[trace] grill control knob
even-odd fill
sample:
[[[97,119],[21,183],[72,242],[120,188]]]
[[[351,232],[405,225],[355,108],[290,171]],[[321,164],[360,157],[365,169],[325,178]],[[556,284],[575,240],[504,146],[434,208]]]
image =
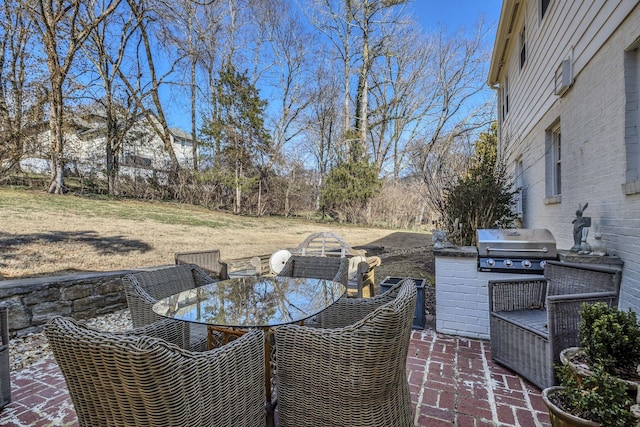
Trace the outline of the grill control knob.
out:
[[[504,266],[507,267],[511,267],[512,265],[512,261],[509,259],[505,259],[503,262]]]
[[[495,260],[491,258],[489,258],[486,260],[486,264],[491,267],[495,265]]]
[[[539,264],[541,269],[544,269],[546,265],[546,261],[545,260],[541,260]]]
[[[521,263],[522,267],[525,268],[531,268],[532,265],[531,261],[527,260],[523,260]]]

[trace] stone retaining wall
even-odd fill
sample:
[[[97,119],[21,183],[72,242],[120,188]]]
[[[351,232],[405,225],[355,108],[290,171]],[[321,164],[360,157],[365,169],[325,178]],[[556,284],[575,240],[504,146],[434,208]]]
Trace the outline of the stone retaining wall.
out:
[[[38,331],[53,317],[59,315],[69,316],[78,319],[85,319],[127,308],[127,304],[122,282],[122,277],[136,270],[121,270],[108,272],[73,274],[61,276],[49,276],[43,277],[0,281],[0,306],[8,306],[9,320],[9,332],[11,336],[19,336]]]

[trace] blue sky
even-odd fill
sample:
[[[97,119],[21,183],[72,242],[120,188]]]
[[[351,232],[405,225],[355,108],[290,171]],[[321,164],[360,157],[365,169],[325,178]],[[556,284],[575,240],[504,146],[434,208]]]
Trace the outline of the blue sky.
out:
[[[502,0],[415,0],[410,3],[409,7],[413,10],[416,17],[422,22],[426,29],[433,29],[440,25],[446,26],[449,30],[453,30],[462,25],[469,26],[474,24],[480,15],[484,15],[485,23],[494,27],[494,33],[498,22],[501,8]]]
[[[419,21],[427,32],[434,31],[440,26],[444,26],[448,31],[455,32],[461,25],[470,28],[478,21],[480,15],[484,16],[485,25],[488,29],[487,42],[492,44],[494,39],[503,0],[410,0],[406,6]],[[187,99],[182,106],[183,110],[179,108],[174,111],[167,111],[170,126],[176,126],[186,130],[190,130],[190,121],[184,111],[188,111]],[[173,102],[181,103],[174,99]]]

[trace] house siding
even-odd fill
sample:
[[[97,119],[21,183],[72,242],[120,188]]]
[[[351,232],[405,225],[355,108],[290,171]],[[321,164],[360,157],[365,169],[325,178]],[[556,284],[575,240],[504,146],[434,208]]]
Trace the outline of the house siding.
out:
[[[569,249],[573,244],[571,223],[580,204],[589,203],[585,215],[600,223],[604,241],[610,253],[619,256],[624,262],[620,307],[640,311],[640,194],[625,194],[627,159],[625,136],[627,102],[625,90],[625,52],[640,36],[640,8],[637,1],[552,1],[544,19],[538,24],[537,1],[525,1],[524,13],[519,22],[527,24],[527,42],[528,58],[524,68],[520,70],[518,45],[512,41],[507,47],[506,65],[498,77],[498,82],[508,74],[511,99],[509,115],[500,124],[500,142],[509,154],[510,163],[521,155],[523,164],[524,207],[523,228],[550,228],[560,249]],[[562,196],[551,203],[546,197],[545,139],[547,129],[560,119],[562,138]],[[574,84],[561,98],[554,94],[554,73],[562,60],[572,56]]]
[[[125,137],[120,155],[120,174],[131,176],[148,178],[165,173],[170,167],[170,159],[164,147],[164,143],[143,118],[131,128]],[[106,130],[103,124],[90,131],[80,132],[70,129],[66,131],[64,153],[67,168],[73,173],[84,175],[95,175],[105,178],[106,158]],[[50,131],[46,130],[37,136],[34,142],[25,148],[25,155],[20,163],[24,170],[37,173],[50,172]],[[193,146],[191,141],[171,134],[173,151],[181,168],[193,168]],[[184,132],[175,130],[171,132]]]

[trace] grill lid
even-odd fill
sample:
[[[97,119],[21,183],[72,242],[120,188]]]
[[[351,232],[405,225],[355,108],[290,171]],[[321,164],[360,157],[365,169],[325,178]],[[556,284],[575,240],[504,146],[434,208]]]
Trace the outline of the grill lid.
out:
[[[508,257],[548,259],[556,259],[557,253],[555,239],[549,230],[545,229],[477,229],[478,254],[482,257]]]

